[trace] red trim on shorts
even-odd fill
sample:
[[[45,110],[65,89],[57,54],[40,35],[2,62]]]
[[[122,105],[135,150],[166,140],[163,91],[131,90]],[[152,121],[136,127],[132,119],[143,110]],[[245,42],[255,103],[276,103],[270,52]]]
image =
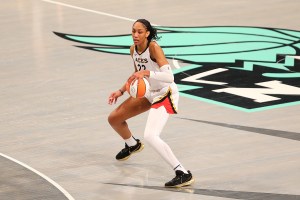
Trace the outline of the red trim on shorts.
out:
[[[168,91],[167,95],[160,100],[152,104],[151,108],[155,108],[156,109],[162,106],[164,106],[167,112],[167,113],[172,114],[177,114],[177,112],[175,108],[171,99],[171,93],[172,92]]]

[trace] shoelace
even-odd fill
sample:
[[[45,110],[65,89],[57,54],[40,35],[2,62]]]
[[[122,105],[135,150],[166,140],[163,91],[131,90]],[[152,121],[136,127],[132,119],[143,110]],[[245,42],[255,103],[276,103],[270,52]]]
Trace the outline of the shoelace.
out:
[[[184,174],[180,175],[175,175],[177,176],[173,178],[172,181],[181,180],[182,183],[182,178]]]
[[[126,147],[122,149],[121,152],[125,152],[126,150],[130,150],[130,147],[128,146],[124,146]]]

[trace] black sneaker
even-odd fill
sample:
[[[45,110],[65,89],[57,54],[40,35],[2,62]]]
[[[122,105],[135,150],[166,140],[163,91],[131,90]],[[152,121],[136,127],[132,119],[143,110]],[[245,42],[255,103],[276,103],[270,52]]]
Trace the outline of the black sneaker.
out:
[[[125,142],[125,148],[123,149],[116,155],[116,159],[120,161],[127,160],[131,155],[132,154],[138,152],[139,152],[144,149],[144,144],[141,143],[139,139],[136,139],[137,143],[137,144],[133,146],[128,146]]]
[[[188,174],[186,174],[182,171],[178,170],[175,171],[176,175],[175,178],[174,178],[170,181],[166,183],[165,182],[165,187],[181,187],[191,185],[194,181],[194,179],[190,171],[188,171]]]

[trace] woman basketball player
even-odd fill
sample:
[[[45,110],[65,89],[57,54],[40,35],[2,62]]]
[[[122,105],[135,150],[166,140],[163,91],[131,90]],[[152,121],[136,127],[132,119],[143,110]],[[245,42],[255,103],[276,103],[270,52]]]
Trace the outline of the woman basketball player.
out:
[[[129,130],[126,120],[137,115],[149,110],[149,114],[146,125],[144,135],[144,140],[153,147],[174,170],[176,175],[171,181],[165,183],[165,187],[180,187],[192,184],[194,180],[191,172],[186,170],[177,159],[170,148],[160,137],[161,132],[167,121],[170,114],[176,114],[179,97],[177,86],[174,82],[174,77],[172,73],[171,68],[167,60],[161,47],[153,40],[157,39],[157,31],[151,26],[150,22],[144,19],[139,19],[133,24],[132,31],[132,36],[134,44],[130,47],[130,52],[134,62],[135,72],[128,80],[140,79],[147,76],[150,84],[150,94],[145,96],[145,98],[136,98],[130,97],[126,100],[113,111],[109,115],[108,120],[113,129],[125,140],[125,147],[116,155],[116,159],[121,161],[129,158],[134,153],[141,151],[144,147],[140,140],[135,138]],[[108,104],[116,103],[117,99],[126,91],[126,83],[120,89],[112,93],[109,97]]]

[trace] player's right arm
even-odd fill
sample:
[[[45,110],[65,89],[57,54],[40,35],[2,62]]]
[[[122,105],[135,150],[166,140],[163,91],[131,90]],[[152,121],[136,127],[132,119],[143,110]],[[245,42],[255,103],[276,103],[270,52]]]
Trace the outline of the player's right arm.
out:
[[[133,56],[135,46],[133,44],[130,48],[130,53],[133,60]],[[134,60],[133,61],[134,65],[134,69],[136,73],[138,71],[136,66]]]
[[[109,103],[110,105],[116,103],[118,98],[123,95],[123,94],[126,90],[126,82],[120,89],[110,94],[108,101],[108,105]],[[134,48],[134,45],[133,44],[130,48],[130,54],[133,59]],[[134,62],[134,72],[137,72],[137,69]]]

